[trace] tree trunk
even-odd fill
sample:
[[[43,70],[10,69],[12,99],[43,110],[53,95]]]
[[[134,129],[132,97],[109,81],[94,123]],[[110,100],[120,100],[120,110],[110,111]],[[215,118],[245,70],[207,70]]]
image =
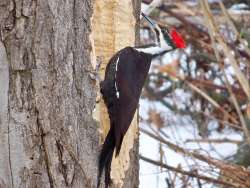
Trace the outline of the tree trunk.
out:
[[[123,1],[96,1],[95,5],[92,0],[0,0],[0,167],[0,188],[26,187],[31,188],[40,187],[75,187],[79,188],[96,187],[97,171],[97,161],[99,153],[99,141],[98,125],[91,115],[94,108],[97,90],[95,81],[91,79],[95,55],[95,50],[100,57],[100,51],[103,47],[96,39],[96,31],[107,33],[113,42],[111,47],[103,48],[110,52],[104,55],[106,63],[115,51],[127,45],[134,45],[136,32],[138,36],[138,25],[140,5],[139,0]],[[112,176],[115,181],[114,187],[138,187],[138,132],[136,116],[124,142],[120,157],[116,160],[112,168]],[[111,12],[113,20],[110,24],[114,27],[111,32],[102,24],[96,25],[94,21],[92,34],[96,44],[90,42],[91,22],[93,7],[96,13],[101,2],[106,8],[100,9],[100,13],[104,13],[110,5],[114,8]],[[109,120],[99,116],[100,124],[107,126]],[[94,14],[94,20],[98,20],[98,14]],[[106,43],[110,38],[105,38]]]
[[[92,117],[92,113],[95,103],[96,90],[95,83],[90,76],[92,68],[90,58],[91,47],[89,37],[91,26],[90,22],[93,5],[91,0],[0,0],[0,140],[0,187],[28,187],[32,188],[39,187],[56,187],[60,188],[67,187],[95,187],[97,171],[98,141],[99,136],[96,124]]]

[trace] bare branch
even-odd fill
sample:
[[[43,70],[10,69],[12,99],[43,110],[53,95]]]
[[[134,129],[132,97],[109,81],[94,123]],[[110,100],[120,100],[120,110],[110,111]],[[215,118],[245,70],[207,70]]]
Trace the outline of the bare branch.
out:
[[[163,163],[159,161],[155,161],[141,155],[140,154],[139,158],[144,161],[157,166],[168,169],[168,170],[183,174],[188,176],[200,179],[205,181],[208,182],[216,184],[224,185],[237,188],[238,187],[234,185],[228,182],[227,182],[220,180],[215,179],[210,177],[198,174],[198,172],[196,171],[188,171],[182,170],[182,169],[167,165],[168,164],[163,164]]]
[[[229,138],[225,138],[223,139],[188,139],[184,142],[187,143],[192,142],[207,143],[212,143],[221,144],[230,143],[235,144],[239,144],[243,141],[238,140],[228,139]]]

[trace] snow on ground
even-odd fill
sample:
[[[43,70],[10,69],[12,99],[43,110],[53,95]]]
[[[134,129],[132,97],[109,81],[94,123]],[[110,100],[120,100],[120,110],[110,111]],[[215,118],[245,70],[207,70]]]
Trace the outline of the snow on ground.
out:
[[[187,117],[182,117],[178,115],[174,114],[158,102],[150,102],[146,99],[141,99],[140,104],[140,108],[139,112],[141,117],[147,119],[147,113],[150,108],[153,108],[158,110],[162,113],[166,114],[166,117],[169,116],[174,120],[172,125],[170,125],[163,129],[164,131],[169,137],[168,141],[189,149],[199,149],[201,145],[204,150],[199,152],[212,157],[220,159],[233,155],[236,151],[237,148],[235,144],[206,144],[200,143],[200,146],[196,143],[192,143],[184,144],[185,139],[190,139],[199,138],[198,133],[194,130],[197,130],[192,123],[192,121]],[[166,187],[166,183],[165,178],[169,176],[165,169],[161,170],[155,166],[140,160],[140,188],[159,188]],[[159,161],[159,143],[145,134],[141,133],[140,136],[140,154],[144,156]],[[168,165],[176,167],[180,164],[183,168],[187,167],[186,170],[189,170],[188,166],[195,165],[194,161],[190,159],[185,158],[184,159],[182,155],[178,154],[164,146],[163,149],[166,156],[166,160]],[[226,129],[225,134],[217,133],[213,131],[209,138],[213,139],[218,138],[223,138],[226,136],[236,140],[241,140],[241,135],[237,134]],[[140,127],[142,127],[145,129],[150,130],[146,123],[140,123]],[[197,164],[201,165],[206,166],[206,164],[202,162],[196,160]],[[194,188],[197,187],[194,182]],[[208,153],[204,151],[211,151]],[[205,187],[212,187],[209,185]],[[178,188],[178,185],[175,187]],[[172,117],[177,116],[174,118]]]

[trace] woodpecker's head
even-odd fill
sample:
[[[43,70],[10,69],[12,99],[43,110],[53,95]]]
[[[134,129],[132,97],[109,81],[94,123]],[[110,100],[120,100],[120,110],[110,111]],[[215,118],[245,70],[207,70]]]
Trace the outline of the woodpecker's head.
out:
[[[160,26],[153,20],[148,17],[144,14],[142,12],[142,15],[147,21],[155,33],[157,40],[157,45],[162,48],[170,51],[174,50],[178,48],[184,48],[186,47],[185,42],[181,35],[173,28],[170,29],[170,31],[167,27],[163,26]]]

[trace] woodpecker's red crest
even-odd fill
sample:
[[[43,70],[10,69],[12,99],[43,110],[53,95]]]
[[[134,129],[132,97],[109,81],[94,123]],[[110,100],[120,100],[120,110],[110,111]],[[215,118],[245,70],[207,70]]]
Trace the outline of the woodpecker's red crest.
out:
[[[172,41],[176,47],[177,48],[185,48],[186,46],[185,42],[181,35],[175,30],[175,28],[171,29],[170,33]]]

